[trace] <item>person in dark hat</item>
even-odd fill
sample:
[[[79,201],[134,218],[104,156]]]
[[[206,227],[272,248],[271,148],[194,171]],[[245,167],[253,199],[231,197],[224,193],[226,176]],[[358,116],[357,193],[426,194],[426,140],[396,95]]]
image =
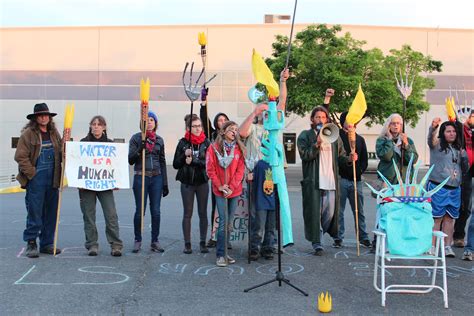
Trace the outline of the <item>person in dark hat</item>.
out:
[[[155,113],[150,111],[148,114],[148,118],[146,130],[146,140],[142,142],[141,131],[135,134],[130,138],[128,159],[130,165],[134,165],[134,170],[133,191],[136,205],[134,219],[134,229],[135,239],[133,249],[133,253],[138,253],[141,249],[142,242],[141,219],[141,199],[142,177],[142,153],[145,148],[145,183],[144,202],[145,206],[148,197],[150,201],[151,227],[151,243],[150,247],[151,251],[160,253],[164,252],[164,248],[159,244],[161,198],[165,197],[169,194],[166,165],[164,139],[155,133],[158,126],[158,119]]]
[[[61,137],[52,118],[57,114],[49,111],[47,104],[39,103],[34,106],[34,113],[27,115],[28,122],[21,132],[14,158],[20,168],[17,178],[22,188],[26,189],[25,201],[27,212],[26,228],[23,234],[23,238],[27,243],[26,256],[30,258],[37,258],[40,253],[53,254],[54,233],[57,219],[58,189],[60,184],[61,164]],[[36,241],[39,237],[40,246],[39,252]],[[56,255],[62,251],[56,248]]]

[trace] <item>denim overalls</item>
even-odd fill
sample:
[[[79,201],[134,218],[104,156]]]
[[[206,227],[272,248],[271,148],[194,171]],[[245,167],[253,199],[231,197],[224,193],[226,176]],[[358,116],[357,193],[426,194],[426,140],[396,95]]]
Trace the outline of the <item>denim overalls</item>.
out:
[[[27,183],[25,201],[27,212],[26,228],[23,235],[24,241],[35,240],[38,236],[40,240],[40,249],[44,248],[53,244],[54,240],[54,234],[56,222],[58,201],[58,189],[53,187],[54,169],[55,163],[54,148],[51,140],[43,140],[41,146],[41,151],[36,163],[36,172],[34,177]]]

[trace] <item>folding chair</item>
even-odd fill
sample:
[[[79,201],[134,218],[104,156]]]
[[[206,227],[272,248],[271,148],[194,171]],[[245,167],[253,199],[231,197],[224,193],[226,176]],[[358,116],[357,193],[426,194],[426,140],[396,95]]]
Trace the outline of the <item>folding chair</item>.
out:
[[[380,214],[379,230],[374,231],[376,238],[376,248],[374,270],[374,288],[381,293],[381,304],[385,307],[386,293],[429,293],[435,288],[442,291],[445,308],[448,308],[448,297],[444,241],[445,233],[438,231],[432,231],[433,223],[430,203],[426,200],[421,202],[406,202],[415,198],[407,199],[402,202],[392,197],[388,203],[382,203],[377,206]],[[387,284],[386,273],[390,269],[428,269],[432,275],[430,284]],[[439,269],[442,273],[442,286],[435,284]],[[412,265],[398,264],[402,261],[412,261]],[[430,246],[434,236],[435,244],[434,249]],[[379,268],[380,270],[380,281],[379,278]]]

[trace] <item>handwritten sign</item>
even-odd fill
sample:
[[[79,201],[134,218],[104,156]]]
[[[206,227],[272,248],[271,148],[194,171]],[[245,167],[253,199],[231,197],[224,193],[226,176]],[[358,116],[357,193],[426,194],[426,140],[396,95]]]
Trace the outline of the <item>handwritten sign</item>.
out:
[[[128,146],[127,144],[116,143],[88,142],[66,142],[66,175],[69,187],[74,187],[96,191],[102,191],[120,188],[129,188]]]

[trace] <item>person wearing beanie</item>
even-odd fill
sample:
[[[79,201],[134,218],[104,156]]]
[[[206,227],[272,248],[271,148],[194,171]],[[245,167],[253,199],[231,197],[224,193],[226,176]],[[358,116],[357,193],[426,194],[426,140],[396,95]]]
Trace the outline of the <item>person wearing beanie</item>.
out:
[[[19,171],[17,179],[22,188],[26,189],[25,201],[27,213],[26,228],[23,233],[23,240],[27,242],[25,255],[30,258],[39,258],[39,253],[54,254],[54,236],[57,217],[57,211],[61,170],[61,162],[62,148],[61,137],[52,118],[57,114],[50,112],[46,103],[39,103],[34,106],[34,113],[27,115],[28,122],[23,129],[17,145],[14,159],[18,163]],[[40,245],[39,252],[36,241],[39,237]],[[56,247],[56,254],[61,253],[60,249]]]
[[[201,97],[200,118],[203,125],[203,129],[204,133],[208,139],[212,142],[216,139],[219,131],[222,127],[229,119],[225,113],[219,112],[215,115],[212,125],[208,118],[207,107],[207,97],[209,92],[209,88],[203,87],[201,91]],[[213,192],[211,190],[211,232],[214,231],[214,222],[216,207],[216,198]],[[212,248],[216,247],[216,240],[212,238],[212,233],[206,247]]]
[[[177,145],[173,161],[173,166],[177,170],[176,180],[181,182],[181,194],[183,205],[183,216],[182,225],[185,247],[183,252],[186,254],[192,254],[191,239],[191,222],[193,210],[194,196],[196,196],[198,209],[200,237],[200,253],[209,253],[206,243],[206,239],[208,226],[207,211],[207,206],[209,191],[208,177],[206,171],[206,153],[210,143],[204,134],[201,120],[196,114],[190,115],[185,115],[185,127],[186,131],[184,137],[180,139]]]
[[[356,151],[358,158],[356,165],[356,174],[357,196],[358,213],[359,241],[361,245],[367,248],[371,247],[371,242],[367,233],[364,212],[364,203],[363,194],[362,175],[368,167],[368,156],[366,143],[363,137],[356,133]],[[334,241],[333,248],[341,248],[343,244],[345,228],[344,223],[344,212],[347,198],[348,199],[351,207],[355,222],[354,180],[352,163],[349,164],[339,163],[339,174],[341,178],[339,184],[340,205],[339,212],[338,234]],[[351,152],[348,134],[348,124],[346,124],[346,117],[349,112],[343,112],[340,117],[340,124],[342,128],[339,131],[340,137],[343,143],[344,148],[346,152]]]
[[[119,258],[122,254],[123,243],[119,236],[119,227],[117,213],[114,199],[113,190],[96,191],[87,189],[79,189],[80,205],[83,214],[85,238],[86,238],[85,247],[88,251],[88,256],[97,256],[99,251],[98,234],[96,224],[96,208],[97,200],[99,200],[103,211],[105,222],[105,231],[107,240],[111,247],[111,255]],[[105,118],[100,115],[96,115],[91,120],[89,124],[89,131],[86,137],[80,140],[82,142],[113,142],[107,135],[107,127]]]
[[[165,197],[169,194],[166,165],[164,139],[155,133],[158,125],[158,119],[155,113],[150,111],[148,117],[146,131],[146,140],[142,142],[141,132],[134,134],[129,141],[129,152],[128,156],[129,164],[134,166],[133,192],[136,206],[134,218],[134,228],[135,240],[132,252],[137,253],[140,251],[142,243],[141,220],[141,207],[142,169],[142,153],[145,152],[145,183],[144,202],[146,210],[147,197],[150,201],[151,227],[151,250],[155,252],[164,252],[164,248],[160,244],[158,239],[160,230],[160,215],[161,197]]]

